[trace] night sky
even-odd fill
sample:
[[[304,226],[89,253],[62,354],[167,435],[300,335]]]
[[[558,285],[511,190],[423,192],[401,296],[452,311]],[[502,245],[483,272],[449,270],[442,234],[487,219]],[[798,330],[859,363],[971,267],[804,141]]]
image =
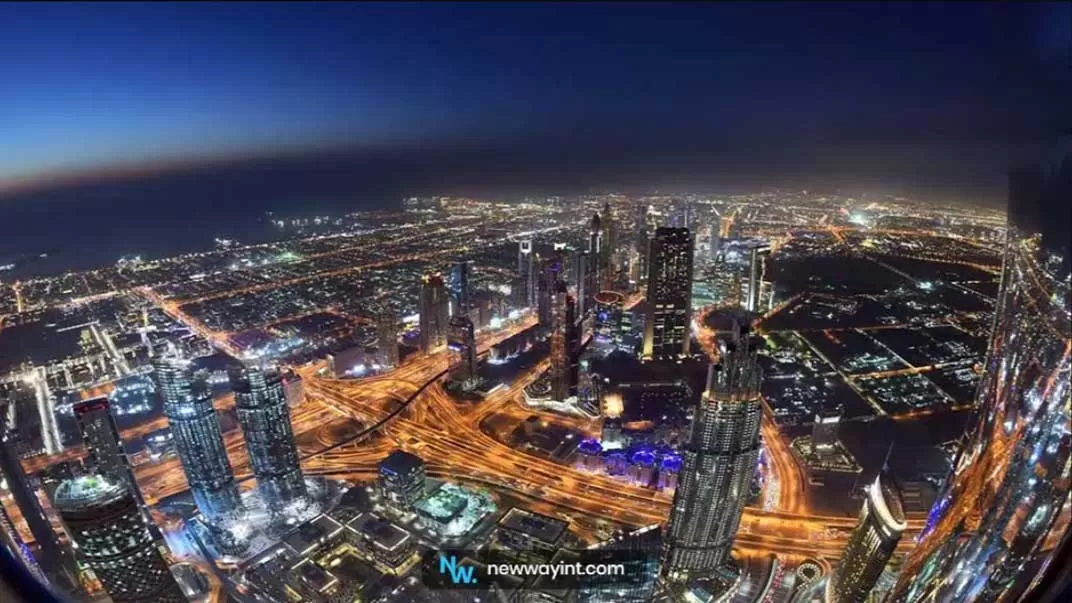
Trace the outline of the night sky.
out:
[[[767,2],[752,4],[684,5],[306,4],[0,4],[0,201],[12,208],[47,202],[103,207],[181,203],[242,207],[325,199],[386,204],[411,193],[518,194],[596,190],[827,186],[992,199],[1003,196],[1003,171],[1072,123],[1072,8],[1066,4],[837,2],[813,4]]]

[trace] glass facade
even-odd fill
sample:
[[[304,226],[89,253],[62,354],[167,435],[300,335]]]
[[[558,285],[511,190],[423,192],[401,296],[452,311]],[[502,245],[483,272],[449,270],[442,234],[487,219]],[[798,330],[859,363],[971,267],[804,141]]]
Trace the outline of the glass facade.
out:
[[[646,301],[648,309],[643,346],[643,359],[648,360],[677,360],[688,356],[691,330],[691,308],[693,264],[693,240],[688,228],[659,227],[650,243],[650,259]]]
[[[977,421],[957,460],[915,549],[909,555],[890,600],[915,602],[1006,601],[1032,597],[1031,591],[1054,558],[1053,554],[1068,537],[1070,469],[1070,393],[1069,213],[1072,197],[1072,135],[1045,169],[1021,171],[1012,176],[1002,280],[984,375],[977,391]]]
[[[186,603],[187,599],[174,579],[141,514],[137,503],[125,484],[95,473],[64,481],[57,489],[54,504],[77,547],[78,556],[100,581],[108,595],[116,603],[136,602],[155,603]]]
[[[203,379],[195,379],[190,372],[189,364],[176,358],[160,357],[154,362],[155,376],[173,437],[173,441],[195,501],[202,514],[212,520],[234,511],[240,506],[241,502],[208,385]]]
[[[263,500],[271,510],[281,510],[293,503],[306,501],[307,492],[292,429],[282,376],[276,371],[248,367],[243,370],[231,372],[231,381],[235,394],[236,405],[258,490]]]

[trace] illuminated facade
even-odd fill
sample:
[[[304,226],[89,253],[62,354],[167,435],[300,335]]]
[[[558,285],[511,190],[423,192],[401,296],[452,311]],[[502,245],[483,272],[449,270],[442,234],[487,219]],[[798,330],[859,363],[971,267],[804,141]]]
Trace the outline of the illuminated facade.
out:
[[[602,227],[602,247],[599,260],[603,281],[600,288],[611,289],[616,278],[617,268],[617,247],[618,241],[616,217],[613,209],[607,201],[603,208],[601,217]]]
[[[14,449],[8,434],[0,434],[0,476],[6,484],[16,506],[25,520],[38,548],[37,558],[38,564],[48,577],[53,587],[58,590],[68,590],[75,582],[76,572],[71,558],[60,542],[47,517]]]
[[[1041,595],[1032,592],[1039,584],[1060,546],[1068,546],[1070,466],[1070,392],[1069,243],[1069,201],[1072,197],[1072,136],[1071,132],[1046,169],[1017,172],[1012,176],[1002,279],[985,371],[975,397],[979,409],[973,430],[963,446],[915,549],[910,553],[889,600],[914,602],[993,601],[1033,600]]]
[[[450,283],[452,302],[451,316],[468,316],[471,307],[470,288],[469,284],[470,280],[470,262],[466,261],[458,261],[452,266]]]
[[[105,397],[82,401],[74,405],[73,412],[88,454],[86,465],[88,472],[101,474],[113,481],[124,483],[130,488],[155,538],[162,538],[152,520],[149,510],[137,482],[111,410],[109,400]]]
[[[450,369],[451,378],[462,385],[466,389],[470,389],[478,384],[479,378],[477,372],[477,357],[474,325],[466,315],[454,315],[449,322],[447,344],[452,356],[452,361]]]
[[[531,308],[535,306],[536,286],[535,269],[534,271],[535,258],[531,240],[523,240],[518,242],[518,264],[515,297],[517,305],[522,308]]]
[[[659,227],[656,231],[650,246],[650,259],[646,301],[648,310],[643,343],[643,359],[648,360],[678,360],[689,356],[691,325],[691,301],[693,262],[693,239],[688,229]]]
[[[383,305],[378,309],[376,317],[377,340],[382,363],[388,367],[397,367],[400,361],[398,339],[398,316],[389,306]]]
[[[379,463],[378,472],[379,476],[378,483],[381,494],[388,503],[400,510],[410,510],[417,501],[423,497],[426,491],[426,474],[423,460],[413,454],[400,450],[395,450]]]
[[[159,356],[154,361],[154,375],[173,438],[173,442],[195,502],[202,515],[211,520],[217,519],[238,509],[241,502],[209,387],[203,378],[196,378],[191,374],[188,362],[173,357]]]
[[[423,276],[419,297],[419,323],[421,351],[427,353],[435,352],[446,345],[450,306],[447,291],[443,277],[438,273],[431,273]]]
[[[848,543],[827,583],[825,596],[828,603],[855,603],[864,601],[882,574],[906,527],[903,505],[900,495],[892,483],[881,475],[866,489],[866,496],[860,512],[858,522],[851,535]]]
[[[667,582],[680,582],[696,576],[709,575],[731,567],[730,552],[760,455],[760,424],[762,412],[759,390],[762,376],[752,338],[738,330],[724,348],[720,361],[709,368],[707,385],[694,416],[682,455],[683,462],[673,500],[664,540],[662,574]]]
[[[281,510],[294,503],[303,503],[307,498],[307,491],[294,438],[282,377],[278,372],[248,367],[243,370],[231,372],[231,380],[239,420],[241,424],[250,461],[260,495],[269,508],[275,511]]]
[[[761,298],[762,284],[766,269],[766,259],[769,255],[770,251],[770,247],[766,245],[752,246],[749,253],[749,268],[748,291],[746,309],[751,312],[759,312],[761,307]]]
[[[186,603],[187,599],[176,582],[147,528],[137,503],[125,485],[98,474],[82,476],[62,483],[57,489],[54,504],[76,545],[79,559],[89,567],[100,581],[111,600],[117,603],[137,602],[152,603]]]
[[[579,347],[580,341],[576,310],[577,302],[564,283],[556,280],[554,284],[554,293],[552,297],[552,323],[550,337],[550,363],[549,376],[551,388],[550,396],[553,400],[562,401],[577,395],[579,379]]]

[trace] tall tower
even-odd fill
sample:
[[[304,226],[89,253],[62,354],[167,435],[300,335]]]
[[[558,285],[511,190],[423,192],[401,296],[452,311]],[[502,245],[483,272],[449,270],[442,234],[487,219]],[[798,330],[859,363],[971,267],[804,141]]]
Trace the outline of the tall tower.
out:
[[[186,603],[187,599],[174,579],[160,551],[156,546],[139,510],[137,503],[127,487],[121,483],[98,474],[83,476],[63,482],[56,491],[54,504],[78,549],[78,556],[96,575],[114,603]]]
[[[1072,196],[1072,130],[1057,147],[1048,165],[1014,172],[1010,180],[1008,218],[1001,283],[985,367],[976,393],[976,419],[915,547],[907,557],[889,601],[912,602],[1060,600],[1055,583],[1043,573],[1054,570],[1070,543],[1067,532],[1072,441],[1069,430],[1072,329],[1069,318],[1070,238],[1070,203]]]
[[[88,472],[101,474],[116,482],[126,484],[137,502],[143,516],[155,538],[162,539],[162,535],[156,526],[137,482],[134,472],[124,448],[115,420],[112,414],[108,398],[102,397],[83,401],[74,405],[73,412],[88,454],[87,465]]]
[[[38,548],[37,559],[39,565],[48,577],[54,588],[60,591],[69,590],[77,581],[77,574],[72,559],[57,537],[26,474],[7,434],[0,434],[0,477],[5,481],[15,503],[27,524]]]
[[[659,227],[656,231],[650,247],[650,260],[646,302],[648,311],[643,344],[643,359],[648,360],[677,360],[687,357],[689,353],[691,326],[691,304],[693,261],[693,239],[688,229]]]
[[[753,340],[737,326],[731,341],[724,346],[719,362],[709,368],[707,384],[695,413],[683,452],[683,465],[675,492],[664,541],[662,574],[666,582],[673,583],[732,569],[731,548],[759,458],[761,409],[760,388],[762,377]]]
[[[541,260],[537,258],[538,275],[537,280],[537,314],[539,327],[544,337],[550,334],[553,320],[552,313],[552,299],[554,292],[554,284],[561,269],[561,262],[556,259]]]
[[[453,356],[450,371],[451,379],[463,385],[463,389],[470,390],[478,384],[479,380],[477,372],[477,358],[474,325],[467,315],[457,314],[450,318],[448,331],[447,346]]]
[[[518,263],[517,278],[518,290],[515,298],[519,307],[526,308],[533,308],[536,304],[536,286],[534,268],[534,254],[531,240],[523,240],[518,242]]]
[[[894,485],[880,474],[866,490],[866,497],[860,511],[858,522],[851,535],[848,543],[827,583],[826,602],[831,603],[855,603],[865,601],[867,596],[878,580],[895,549],[906,526],[901,497]]]
[[[391,367],[398,366],[400,361],[398,339],[398,316],[390,306],[383,304],[377,309],[376,320],[377,339],[382,362],[386,366]]]
[[[596,282],[602,284],[604,272],[604,259],[605,243],[603,226],[601,216],[596,212],[592,217],[589,224],[589,241],[588,252],[592,260],[595,270],[596,278]]]
[[[601,272],[603,276],[602,289],[612,289],[617,270],[616,262],[617,246],[617,227],[615,213],[608,201],[603,207],[601,219],[602,223],[602,246],[600,260]]]
[[[578,327],[576,316],[576,299],[569,292],[565,282],[555,280],[552,285],[554,293],[551,297],[552,319],[550,337],[550,367],[549,371],[552,398],[556,400],[564,400],[577,394],[579,371],[578,344],[579,346]]]
[[[769,254],[770,248],[768,245],[760,245],[751,247],[750,253],[748,293],[746,308],[749,312],[760,312],[760,296],[766,264],[766,258]]]
[[[269,509],[276,511],[281,510],[293,503],[300,503],[306,500],[307,492],[291,425],[290,415],[281,374],[276,371],[247,366],[244,370],[234,371],[230,374],[239,420],[241,424],[258,490]]]
[[[470,262],[464,260],[455,262],[452,268],[451,287],[451,293],[453,300],[453,309],[451,313],[454,316],[468,316],[471,306],[470,290],[469,286],[470,276]]]
[[[449,317],[449,302],[444,280],[441,274],[437,272],[423,276],[419,296],[419,321],[421,350],[426,353],[432,353],[446,345],[446,339]]]
[[[208,384],[203,378],[193,376],[188,362],[169,354],[160,354],[153,359],[154,376],[176,449],[195,502],[202,515],[212,522],[238,509],[241,501]]]

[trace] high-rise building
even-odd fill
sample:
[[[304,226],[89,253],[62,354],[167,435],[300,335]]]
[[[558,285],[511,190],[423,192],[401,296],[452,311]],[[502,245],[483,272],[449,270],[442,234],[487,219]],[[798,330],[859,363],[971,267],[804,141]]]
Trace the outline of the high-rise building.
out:
[[[8,555],[19,563],[42,584],[48,584],[48,579],[26,544],[20,536],[16,527],[2,504],[0,504],[0,548],[6,551]]]
[[[761,410],[760,387],[762,379],[753,338],[736,326],[733,338],[723,347],[719,362],[709,368],[707,384],[695,413],[682,454],[683,462],[673,500],[664,541],[662,574],[667,583],[681,582],[697,576],[712,575],[732,569],[731,548],[759,459]]]
[[[450,371],[452,380],[462,385],[463,389],[469,390],[476,386],[479,382],[474,324],[467,315],[455,315],[450,319],[448,333],[447,346],[453,356]]]
[[[577,590],[572,601],[579,603],[649,603],[654,598],[659,566],[659,553],[661,542],[661,525],[654,524],[630,532],[614,534],[611,538],[591,546],[589,550],[607,551],[622,557],[629,566],[627,570],[630,579],[618,584],[605,584],[585,585]]]
[[[189,363],[172,355],[162,354],[153,358],[154,376],[171,432],[174,445],[195,502],[202,515],[211,521],[238,510],[242,502],[224,443],[210,388],[204,377],[192,375]]]
[[[1048,567],[1052,572],[1072,544],[1067,533],[1070,480],[1070,349],[1072,342],[1070,323],[1070,203],[1072,196],[1072,135],[1070,131],[1043,169],[1016,170],[1011,177],[1007,227],[1001,283],[984,371],[976,395],[976,418],[915,547],[907,557],[889,601],[914,603],[919,602],[1061,600],[1058,583],[1045,575]]]
[[[400,360],[398,340],[398,316],[389,305],[383,304],[377,309],[376,324],[378,346],[382,363],[386,366],[391,367],[398,366]]]
[[[257,482],[258,491],[270,510],[281,510],[294,503],[303,503],[307,497],[307,491],[294,438],[282,377],[277,371],[247,367],[243,370],[232,371],[230,376],[239,420],[242,428],[252,469]]]
[[[97,576],[111,600],[117,603],[137,602],[152,603],[183,603],[187,601],[150,534],[134,498],[126,485],[98,474],[91,474],[63,482],[57,490],[54,504],[77,547],[78,556]]]
[[[449,318],[449,302],[448,295],[442,275],[438,273],[431,273],[423,276],[419,297],[419,322],[421,350],[426,353],[432,353],[446,345],[446,341]]]
[[[456,261],[451,270],[451,276],[450,283],[452,302],[451,316],[468,316],[471,307],[470,288],[470,261]]]
[[[423,460],[416,456],[402,450],[395,450],[380,462],[378,470],[381,495],[391,504],[401,510],[407,510],[412,508],[415,502],[424,496],[426,474]]]
[[[812,434],[812,444],[815,449],[830,449],[836,447],[838,443],[838,428],[843,411],[842,405],[835,403],[822,403],[815,416]]]
[[[112,414],[108,398],[101,397],[76,403],[72,409],[88,454],[86,464],[87,472],[101,474],[113,481],[126,484],[130,489],[154,537],[162,540],[162,535],[155,524],[136,479],[133,468],[125,451],[118,427]]]
[[[550,362],[549,375],[551,383],[551,398],[561,401],[577,395],[579,379],[579,327],[576,315],[576,299],[569,291],[564,282],[556,280],[553,285],[554,291],[552,298],[552,323],[550,337]]]
[[[537,286],[537,310],[538,324],[543,337],[550,335],[552,328],[552,300],[554,293],[555,283],[562,268],[560,259],[556,258],[543,259],[537,258],[538,269]]]
[[[593,260],[587,252],[581,251],[571,254],[569,261],[570,268],[568,286],[577,300],[577,310],[580,317],[591,307],[589,301],[594,293],[592,289],[593,283]]]
[[[13,449],[12,442],[8,434],[0,434],[0,475],[34,538],[38,551],[36,556],[38,564],[48,577],[51,584],[56,590],[67,591],[77,582],[77,572],[66,548],[62,546],[23,468],[19,458]]]
[[[859,603],[864,601],[880,577],[895,549],[906,526],[903,505],[900,495],[893,483],[880,474],[866,490],[866,496],[860,512],[858,522],[849,539],[848,543],[827,583],[826,601],[830,603]]]
[[[517,290],[515,296],[518,306],[524,308],[533,308],[536,304],[536,282],[534,266],[535,257],[531,240],[523,240],[518,242]]]
[[[748,290],[748,295],[746,309],[750,312],[759,312],[761,307],[760,300],[761,296],[762,284],[766,267],[766,259],[769,255],[770,247],[767,245],[759,245],[751,247],[750,252]]]
[[[602,247],[600,257],[600,271],[603,276],[601,288],[606,289],[611,289],[616,278],[617,268],[617,228],[615,212],[608,202],[603,207],[601,218],[602,232]]]
[[[688,229],[659,227],[656,231],[650,247],[650,260],[646,302],[648,311],[643,344],[643,359],[648,360],[678,360],[688,356],[690,343],[693,258],[693,239]]]

